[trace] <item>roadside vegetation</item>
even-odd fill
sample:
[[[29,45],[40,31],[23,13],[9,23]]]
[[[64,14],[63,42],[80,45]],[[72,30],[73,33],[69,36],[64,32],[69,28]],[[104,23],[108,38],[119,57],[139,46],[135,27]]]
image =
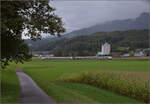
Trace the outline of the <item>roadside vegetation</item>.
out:
[[[0,98],[1,103],[5,103],[3,104],[10,103],[18,103],[19,99],[19,93],[20,89],[19,82],[18,78],[14,70],[7,68],[9,69],[1,70],[1,100]]]

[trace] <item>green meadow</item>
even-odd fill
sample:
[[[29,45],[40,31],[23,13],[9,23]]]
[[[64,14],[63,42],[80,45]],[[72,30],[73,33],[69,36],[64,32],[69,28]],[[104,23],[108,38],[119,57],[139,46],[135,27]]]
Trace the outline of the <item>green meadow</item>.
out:
[[[19,94],[19,82],[15,73],[14,69],[18,68],[22,68],[24,72],[30,76],[46,93],[59,103],[116,103],[140,103],[149,101],[148,97],[149,93],[149,69],[150,65],[148,60],[41,60],[37,58],[33,58],[32,61],[26,62],[23,64],[18,64],[12,63],[4,70],[2,70],[2,102],[18,102]]]

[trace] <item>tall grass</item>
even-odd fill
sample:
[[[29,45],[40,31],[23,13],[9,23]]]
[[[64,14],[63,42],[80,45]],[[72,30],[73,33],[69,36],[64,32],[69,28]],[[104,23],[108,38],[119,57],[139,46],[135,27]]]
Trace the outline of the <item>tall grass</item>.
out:
[[[150,89],[149,82],[149,73],[145,72],[126,72],[108,71],[99,71],[97,72],[83,72],[79,74],[73,74],[69,76],[64,76],[58,79],[58,81],[70,82],[81,83],[92,85],[109,90],[120,94],[135,98],[137,99],[145,102],[148,103],[150,99],[149,98],[150,92],[149,87]]]

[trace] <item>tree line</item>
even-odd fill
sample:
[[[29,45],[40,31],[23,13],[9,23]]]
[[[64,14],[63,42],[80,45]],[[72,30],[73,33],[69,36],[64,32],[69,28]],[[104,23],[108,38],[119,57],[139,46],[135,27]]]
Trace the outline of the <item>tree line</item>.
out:
[[[136,51],[137,49],[141,49],[141,50],[149,47],[148,42],[149,34],[149,30],[129,30],[127,31],[123,31],[107,32],[103,32],[87,35],[74,37],[72,38],[64,38],[57,40],[51,41],[46,45],[38,48],[37,50],[41,50],[44,49],[44,51],[49,51],[56,56],[89,56],[96,55],[97,51],[101,51],[101,45],[106,42],[110,43],[111,45],[111,52],[118,52],[125,53],[131,51]]]

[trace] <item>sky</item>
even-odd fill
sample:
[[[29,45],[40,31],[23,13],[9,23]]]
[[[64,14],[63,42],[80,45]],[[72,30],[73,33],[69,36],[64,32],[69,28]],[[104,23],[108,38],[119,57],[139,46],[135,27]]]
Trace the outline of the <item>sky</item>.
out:
[[[65,29],[66,27],[66,33],[76,30],[84,28],[97,24],[103,23],[107,21],[128,19],[131,18],[135,18],[141,14],[143,12],[150,12],[150,2],[147,1],[149,0],[90,0],[75,0],[54,0],[52,1],[48,4],[56,9],[55,14],[57,14],[60,18],[61,16]],[[28,38],[24,36],[23,36],[23,38]],[[41,34],[44,36],[47,36],[43,34]]]
[[[119,19],[123,19],[134,18],[138,16],[143,12],[149,12],[150,10],[150,3],[145,0],[110,0],[112,1],[108,0],[86,0],[70,0],[72,1],[64,0],[54,0],[49,3],[51,6],[56,8],[56,9],[55,13],[62,18],[63,21],[67,31],[68,32],[90,26],[108,21]]]

